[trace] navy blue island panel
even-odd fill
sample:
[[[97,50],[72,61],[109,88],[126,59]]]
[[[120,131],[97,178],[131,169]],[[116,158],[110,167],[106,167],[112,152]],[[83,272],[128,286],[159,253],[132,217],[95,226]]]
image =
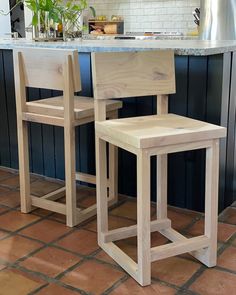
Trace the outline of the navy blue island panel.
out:
[[[175,56],[177,93],[170,96],[169,105],[169,111],[178,114],[218,124],[221,124],[221,115],[223,72],[223,54],[207,56]],[[169,204],[201,211],[204,209],[204,195],[205,151],[199,150],[169,155],[168,172],[168,192]],[[4,49],[0,51],[0,116],[1,120],[0,129],[0,166],[18,168],[17,136],[13,68],[12,51]],[[64,179],[64,155],[63,128],[31,123],[29,127],[30,167],[32,172],[59,179]],[[79,126],[76,133],[77,139],[77,169],[83,172],[95,173],[94,130],[94,124]],[[119,193],[136,196],[136,160],[134,156],[125,151],[119,150]],[[124,106],[118,115],[122,117],[145,115],[156,113],[156,97],[146,97],[144,98],[132,98],[124,100]],[[80,53],[79,58],[81,67],[82,87],[82,96],[93,96],[90,53]],[[228,202],[225,198],[225,191],[232,186],[233,178],[226,177],[226,164],[233,162],[233,154],[226,159],[225,153],[221,162],[220,201],[220,209],[224,208]],[[28,100],[34,100],[59,95],[59,92],[43,89],[27,89]],[[152,158],[152,201],[156,196],[156,173],[155,169],[156,159]],[[229,194],[228,198],[233,198]]]

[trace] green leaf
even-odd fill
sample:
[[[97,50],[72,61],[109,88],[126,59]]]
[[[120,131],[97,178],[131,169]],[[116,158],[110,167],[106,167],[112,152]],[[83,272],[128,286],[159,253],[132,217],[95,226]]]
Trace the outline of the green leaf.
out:
[[[32,25],[35,26],[38,24],[38,19],[37,14],[34,14],[32,18]]]

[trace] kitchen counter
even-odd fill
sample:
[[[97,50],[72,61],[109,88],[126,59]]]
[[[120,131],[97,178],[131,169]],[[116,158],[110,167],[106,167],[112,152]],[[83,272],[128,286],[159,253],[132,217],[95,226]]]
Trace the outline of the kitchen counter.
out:
[[[65,42],[36,42],[24,39],[12,40],[14,39],[0,39],[0,49],[11,49],[21,47],[34,47],[53,48],[76,49],[80,52],[87,53],[91,52],[104,51],[133,51],[154,50],[158,50],[167,49],[174,50],[177,55],[182,55],[205,56],[218,54],[222,54],[227,52],[236,51],[236,41],[220,41],[186,40],[174,40],[176,39],[168,40],[100,40],[88,40]]]

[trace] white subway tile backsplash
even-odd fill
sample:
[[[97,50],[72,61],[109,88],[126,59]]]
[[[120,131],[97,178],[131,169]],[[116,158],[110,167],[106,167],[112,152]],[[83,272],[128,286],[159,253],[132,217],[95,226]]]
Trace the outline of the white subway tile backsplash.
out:
[[[90,0],[89,2],[90,6],[94,6],[98,15],[106,15],[110,18],[113,15],[120,15],[124,16],[125,24],[125,30],[128,31],[165,31],[177,31],[186,33],[196,27],[192,13],[195,8],[200,6],[200,0],[129,0]]]

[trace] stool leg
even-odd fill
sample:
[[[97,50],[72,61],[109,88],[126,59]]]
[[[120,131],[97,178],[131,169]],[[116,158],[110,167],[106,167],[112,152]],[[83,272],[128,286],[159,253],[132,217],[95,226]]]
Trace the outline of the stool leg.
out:
[[[206,250],[205,257],[205,263],[208,267],[212,267],[216,265],[217,255],[217,241],[218,209],[218,192],[219,170],[219,140],[214,140],[211,148],[206,149],[206,186],[205,209],[205,235],[210,238],[211,242],[210,243],[210,247]]]
[[[17,127],[18,133],[18,145],[19,167],[20,186],[21,206],[21,212],[26,213],[30,212],[32,210],[30,192],[30,181],[29,162],[28,131],[28,126],[27,122],[23,121],[20,119],[18,119]]]
[[[167,155],[159,155],[161,156],[157,156],[157,219],[167,218]]]
[[[102,235],[103,233],[107,233],[108,229],[108,208],[107,185],[107,169],[106,146],[106,142],[101,139],[96,135],[96,174],[97,184],[96,188],[97,194],[97,225],[98,239],[98,243],[101,247],[103,243]]]
[[[65,157],[65,172],[66,200],[66,212],[67,226],[73,227],[77,224],[76,215],[76,181],[75,152],[75,128],[72,126],[65,126],[64,129],[64,135]]]
[[[118,200],[118,148],[115,146],[111,144],[109,144],[109,199],[114,201],[112,202],[116,203]],[[111,119],[117,119],[118,117],[118,111],[116,111],[108,118]]]
[[[151,275],[150,244],[150,208],[150,156],[145,151],[141,151],[137,158],[137,220],[138,254],[138,273],[139,283],[144,286],[151,284]]]
[[[109,198],[115,202],[119,201],[118,200],[118,148],[111,144],[109,144]]]

